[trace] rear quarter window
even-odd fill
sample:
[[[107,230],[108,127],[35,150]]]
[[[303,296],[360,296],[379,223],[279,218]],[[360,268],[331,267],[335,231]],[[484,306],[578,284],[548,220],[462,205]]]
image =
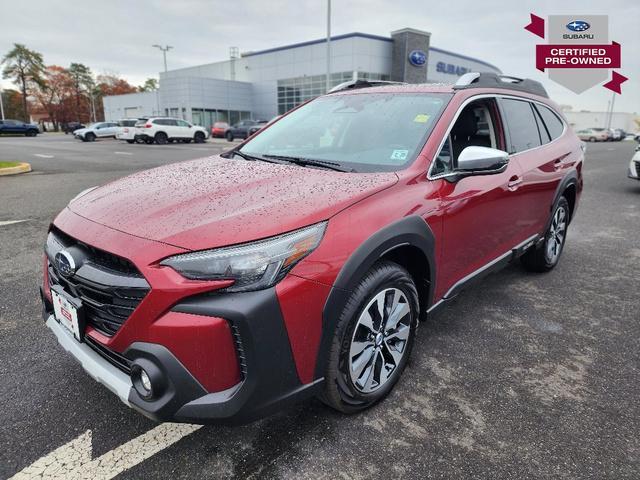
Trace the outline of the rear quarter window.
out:
[[[528,101],[522,100],[507,99],[503,98],[501,103],[504,111],[506,123],[509,134],[509,153],[517,153],[537,147],[541,145],[540,137],[532,106]]]
[[[539,113],[543,120],[552,141],[559,137],[562,133],[564,129],[564,124],[556,114],[550,109],[544,106],[540,105],[535,105],[535,107]]]

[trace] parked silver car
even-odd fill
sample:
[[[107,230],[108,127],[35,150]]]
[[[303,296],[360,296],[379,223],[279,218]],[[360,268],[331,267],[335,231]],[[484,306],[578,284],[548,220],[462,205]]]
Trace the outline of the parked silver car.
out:
[[[115,138],[118,130],[118,122],[99,122],[89,125],[88,127],[73,131],[74,137],[83,141],[89,142],[94,141],[98,138],[108,138],[110,137]]]

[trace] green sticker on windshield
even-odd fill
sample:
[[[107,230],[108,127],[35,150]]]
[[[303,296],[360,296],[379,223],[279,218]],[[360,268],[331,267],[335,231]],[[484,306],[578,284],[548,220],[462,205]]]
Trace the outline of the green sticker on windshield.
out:
[[[425,114],[419,114],[414,118],[414,122],[421,123],[427,123],[430,117],[429,115]]]
[[[404,160],[406,159],[408,154],[408,150],[393,150],[392,154],[390,158],[392,160]]]

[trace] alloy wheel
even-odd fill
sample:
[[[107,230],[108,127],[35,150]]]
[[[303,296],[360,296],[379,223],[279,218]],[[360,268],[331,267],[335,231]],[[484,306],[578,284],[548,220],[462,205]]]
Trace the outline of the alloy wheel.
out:
[[[363,393],[371,393],[379,389],[387,383],[400,364],[408,349],[408,341],[412,323],[411,306],[406,296],[401,290],[394,288],[386,288],[375,295],[361,312],[354,330],[349,351],[349,372],[351,380],[356,389]]]
[[[549,263],[553,264],[557,261],[562,249],[566,234],[567,222],[567,213],[564,207],[560,205],[555,213],[547,237],[545,249],[547,260]]]

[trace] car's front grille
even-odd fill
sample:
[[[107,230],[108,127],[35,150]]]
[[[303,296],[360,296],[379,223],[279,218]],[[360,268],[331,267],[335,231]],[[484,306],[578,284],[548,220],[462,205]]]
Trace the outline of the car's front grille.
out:
[[[87,323],[102,333],[109,336],[115,334],[122,325],[126,321],[148,292],[150,287],[138,270],[129,261],[77,241],[58,230],[52,230],[47,240],[48,269],[50,285],[60,285],[68,294],[81,300],[84,308]],[[55,254],[62,249],[72,252],[82,260],[75,274],[65,277],[60,273],[54,262]]]
[[[635,164],[636,174],[640,179],[640,161],[635,161]]]
[[[84,337],[85,343],[97,353],[113,365],[128,375],[131,373],[131,362],[126,357],[102,345],[88,335]]]

